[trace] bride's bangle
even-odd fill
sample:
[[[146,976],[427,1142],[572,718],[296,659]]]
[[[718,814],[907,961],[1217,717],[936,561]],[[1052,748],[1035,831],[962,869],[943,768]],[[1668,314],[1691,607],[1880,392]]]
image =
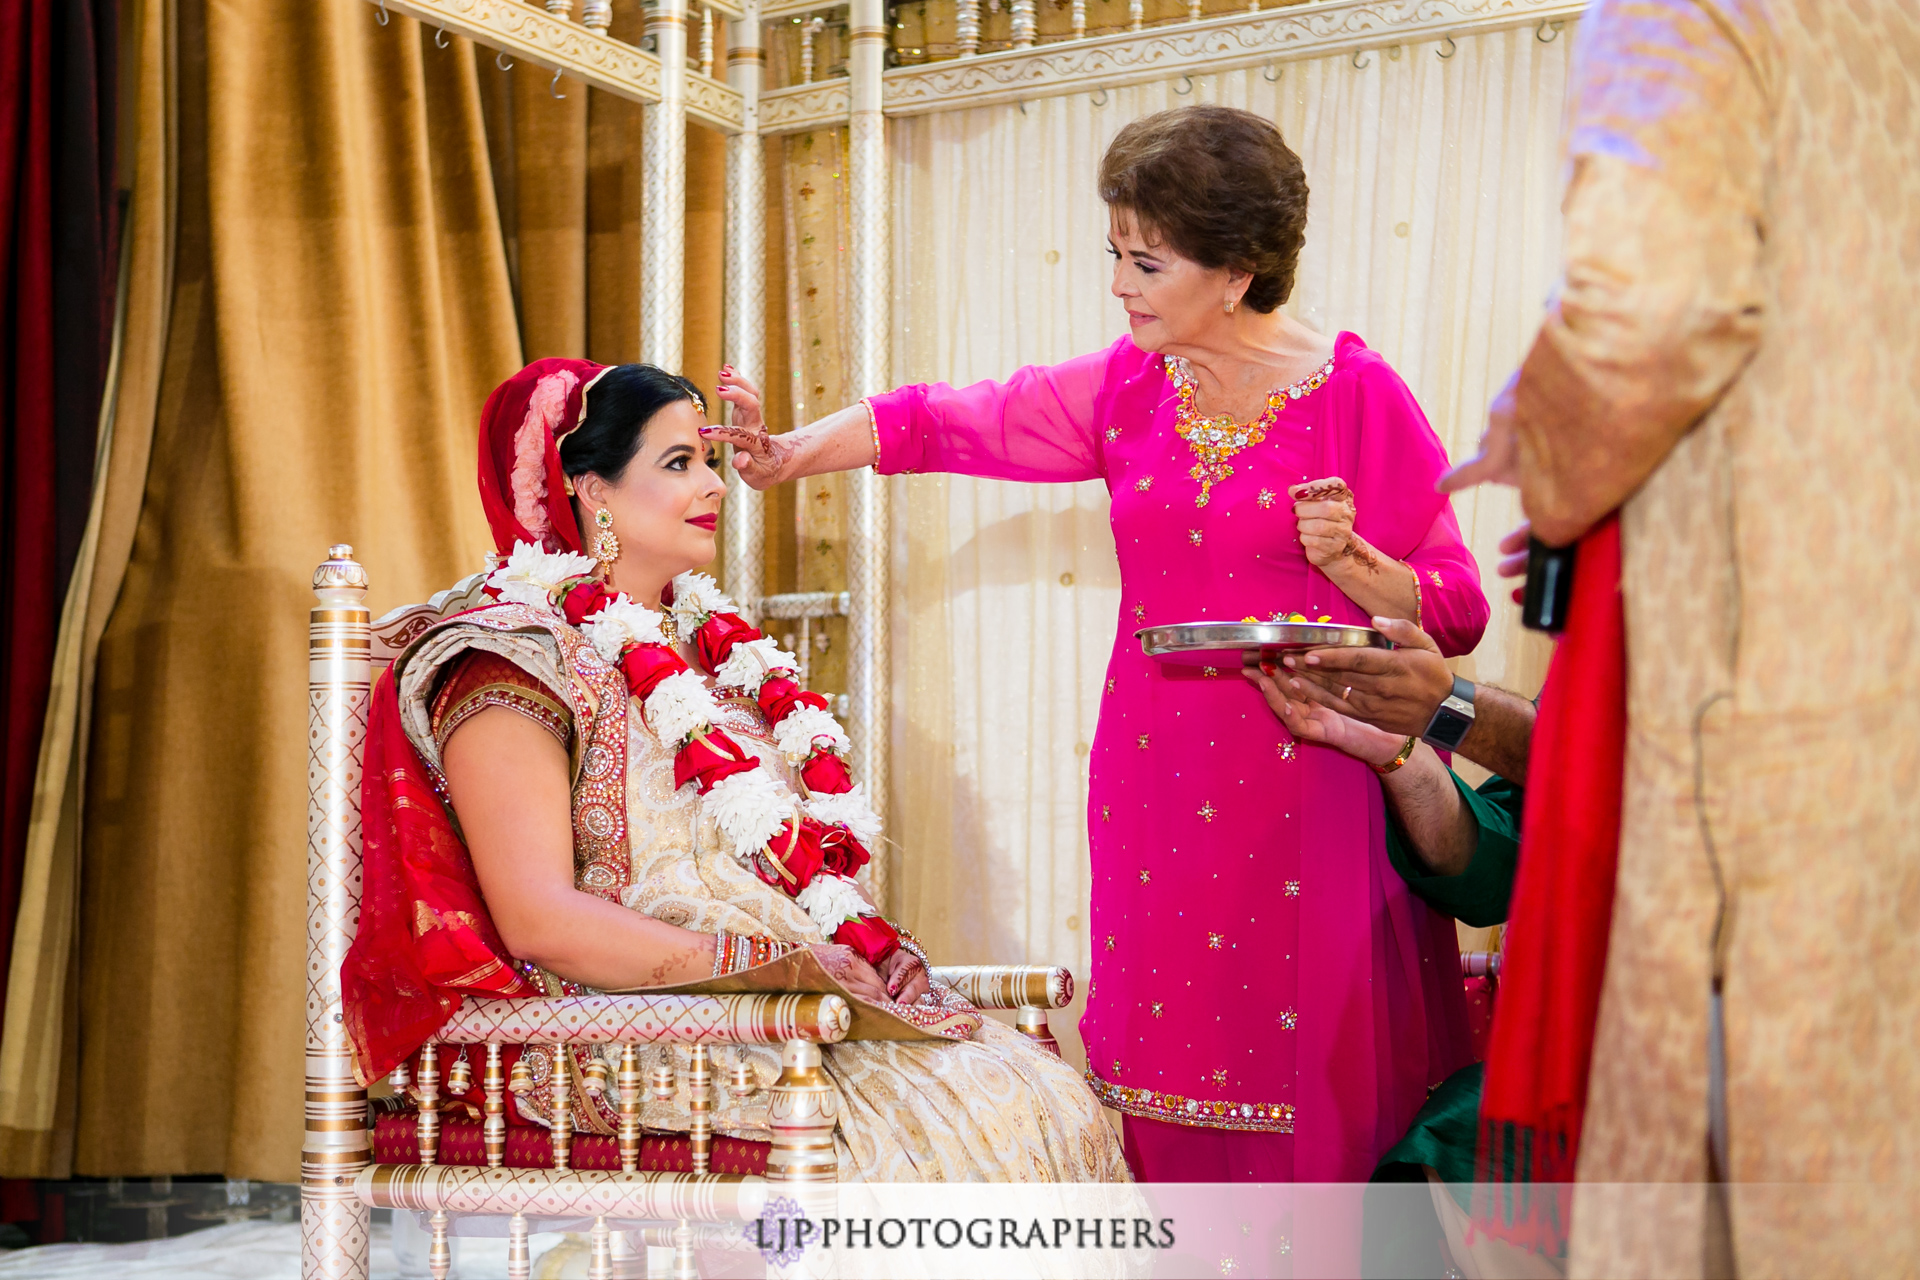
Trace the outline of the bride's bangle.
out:
[[[930,975],[932,967],[923,946],[915,936],[905,927],[890,921],[898,934],[900,947],[918,959],[922,966]]]
[[[719,977],[759,967],[798,948],[801,944],[784,942],[764,935],[739,935],[722,932],[717,935],[715,964],[712,976]]]

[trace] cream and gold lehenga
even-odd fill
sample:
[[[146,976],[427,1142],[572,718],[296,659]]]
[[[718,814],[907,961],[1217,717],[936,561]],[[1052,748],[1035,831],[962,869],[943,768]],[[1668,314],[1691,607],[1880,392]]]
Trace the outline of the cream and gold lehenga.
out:
[[[540,686],[530,701],[514,690],[477,691],[480,702],[538,712],[545,700],[571,755],[577,887],[675,925],[702,932],[768,936],[784,942],[818,943],[826,940],[804,909],[740,865],[701,810],[693,788],[674,786],[674,756],[649,731],[618,670],[557,615],[518,604],[502,604],[457,616],[424,632],[393,665],[401,715],[408,739],[439,785],[442,741],[459,719],[443,719],[436,736],[434,697],[446,673],[477,650],[505,659]],[[926,1002],[947,1029],[971,1034],[956,1041],[860,1041],[824,1047],[825,1068],[839,1095],[841,1120],[835,1137],[843,1181],[1125,1181],[1129,1177],[1117,1140],[1094,1097],[1072,1067],[1003,1025],[980,1017],[949,989],[938,988]],[[716,688],[725,731],[791,786],[794,779],[754,701]],[[764,1090],[745,1102],[723,1095],[714,1114],[716,1132],[759,1141],[768,1138]],[[555,1058],[545,1049],[525,1053],[536,1087],[515,1098],[523,1118],[548,1125],[547,1082]],[[672,1102],[646,1101],[642,1122],[649,1130],[686,1131],[689,1119],[684,1092]],[[575,1107],[577,1129],[612,1133],[614,1114],[597,1104]],[[682,1047],[647,1047],[643,1070],[672,1060],[684,1076],[688,1051]],[[774,1050],[743,1049],[764,1085],[779,1073]],[[543,972],[535,978],[553,995],[582,990]],[[578,1074],[592,1050],[575,1049],[568,1068]],[[576,1077],[573,1098],[585,1096]]]

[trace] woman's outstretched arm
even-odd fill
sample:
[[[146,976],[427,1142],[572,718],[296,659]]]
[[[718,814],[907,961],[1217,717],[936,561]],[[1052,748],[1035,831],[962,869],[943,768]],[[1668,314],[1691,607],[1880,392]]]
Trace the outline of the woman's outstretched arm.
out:
[[[575,888],[570,776],[566,751],[547,729],[507,707],[488,707],[462,722],[444,744],[443,763],[452,805],[458,815],[489,912],[510,953],[575,982],[603,989],[667,986],[711,977],[716,952],[716,936],[679,928]],[[818,946],[822,962],[854,994],[879,1003],[890,998],[876,973],[846,947]]]
[[[734,408],[732,426],[704,428],[705,439],[734,446],[733,465],[747,484],[758,489],[808,476],[875,465],[882,473],[941,472],[1034,482],[1069,482],[1096,478],[1104,472],[1093,408],[1112,353],[1110,348],[1051,366],[1026,366],[1002,382],[982,381],[959,389],[942,383],[908,385],[841,410],[784,435],[771,435],[764,427],[757,388],[729,368],[721,371],[718,395]]]

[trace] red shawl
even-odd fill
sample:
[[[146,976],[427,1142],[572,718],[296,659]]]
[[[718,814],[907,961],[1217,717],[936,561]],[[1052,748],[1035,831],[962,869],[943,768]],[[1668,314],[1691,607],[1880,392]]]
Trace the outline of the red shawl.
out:
[[[1501,1239],[1554,1254],[1565,1244],[1601,987],[1608,949],[1619,842],[1626,738],[1626,646],[1618,517],[1612,515],[1579,543],[1568,625],[1553,656],[1532,741],[1520,860],[1480,1115],[1479,1183],[1495,1185],[1478,1206],[1480,1226]]]
[[[374,687],[365,751],[361,802],[363,895],[359,924],[341,972],[345,1022],[363,1085],[389,1072],[450,1019],[464,995],[521,996],[540,994],[516,967],[491,921],[469,856],[419,755],[405,734],[394,679],[387,671]],[[604,366],[578,360],[546,359],[527,366],[494,391],[483,410],[479,448],[479,488],[497,549],[505,555],[518,540],[576,553],[582,546],[557,451],[557,441],[582,421],[587,391]]]

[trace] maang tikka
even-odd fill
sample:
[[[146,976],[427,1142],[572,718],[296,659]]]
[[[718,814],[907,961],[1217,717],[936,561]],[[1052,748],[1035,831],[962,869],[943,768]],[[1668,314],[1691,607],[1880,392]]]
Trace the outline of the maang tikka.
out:
[[[593,555],[603,569],[610,569],[620,554],[620,542],[612,530],[613,517],[607,508],[602,508],[595,513],[595,523],[600,531],[596,537]]]

